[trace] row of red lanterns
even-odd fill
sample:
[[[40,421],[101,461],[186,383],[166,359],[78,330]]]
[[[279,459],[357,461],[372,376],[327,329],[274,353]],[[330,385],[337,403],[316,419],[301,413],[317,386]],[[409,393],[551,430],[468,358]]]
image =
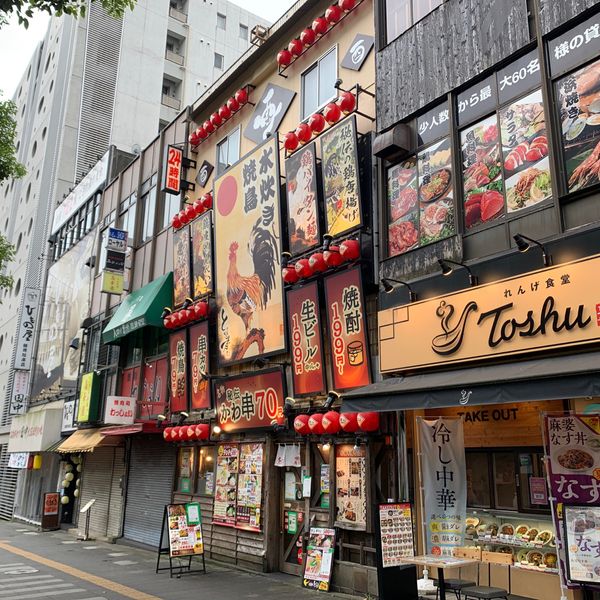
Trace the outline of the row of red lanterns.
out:
[[[204,194],[193,203],[188,205],[178,213],[172,217],[171,224],[174,229],[178,229],[184,226],[206,211],[212,208],[213,204],[213,198],[211,193],[209,192]]]
[[[291,285],[302,279],[306,279],[318,273],[324,272],[329,268],[333,269],[346,262],[350,262],[356,260],[360,257],[360,242],[355,239],[346,239],[339,246],[332,245],[322,252],[316,252],[308,258],[302,258],[298,260],[293,264],[286,265],[282,270],[282,276],[284,283]]]
[[[319,135],[325,128],[327,124],[331,126],[341,119],[342,115],[346,115],[354,111],[356,107],[356,97],[351,91],[343,91],[335,102],[328,103],[321,112],[318,112],[310,116],[307,122],[303,122],[298,125],[296,129],[285,134],[283,138],[283,143],[285,150],[291,153],[296,150],[299,146],[310,142],[314,135]]]
[[[200,301],[186,308],[182,308],[167,315],[163,319],[163,323],[165,328],[173,330],[184,326],[192,322],[204,319],[208,316],[209,310],[209,304],[205,301]]]
[[[203,440],[209,439],[210,433],[210,425],[202,422],[201,424],[177,426],[175,427],[166,427],[163,432],[163,437],[165,441],[174,442],[182,441]]]
[[[292,39],[289,43],[286,49],[281,50],[277,55],[277,62],[280,68],[286,68],[300,56],[304,51],[315,43],[317,39],[323,36],[336,24],[342,19],[343,14],[351,11],[360,3],[356,0],[338,0],[337,4],[330,5],[323,15],[313,20],[312,24],[304,29],[298,38]]]
[[[351,413],[339,413],[335,411],[331,411],[324,413],[316,413],[311,415],[305,414],[301,414],[295,417],[294,424],[294,429],[298,434],[303,435],[315,434],[319,435],[326,434],[335,434],[341,431],[348,433],[355,433],[359,430],[363,432],[376,432],[379,428],[379,413],[375,412]]]
[[[249,97],[248,86],[240,89],[231,97],[215,112],[201,125],[190,134],[188,140],[192,146],[197,146],[201,143],[233,116],[239,110],[248,103]]]

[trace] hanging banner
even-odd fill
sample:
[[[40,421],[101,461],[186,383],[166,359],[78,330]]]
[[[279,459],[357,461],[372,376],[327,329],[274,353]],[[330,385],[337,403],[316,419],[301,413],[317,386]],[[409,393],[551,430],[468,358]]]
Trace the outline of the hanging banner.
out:
[[[191,378],[191,410],[211,408],[211,403],[210,382],[207,376],[209,369],[209,340],[208,321],[204,321],[190,328],[190,341],[189,346]]]
[[[336,501],[336,511],[335,526],[346,529],[367,530],[367,475],[366,461],[367,457],[366,446],[362,445],[357,448],[351,445],[335,445]]]
[[[423,491],[423,513],[426,525],[426,554],[453,556],[453,548],[464,545],[464,525],[466,517],[466,467],[464,445],[463,423],[461,419],[440,418],[436,420],[428,420],[418,417],[418,426],[421,455],[421,479]]]
[[[27,410],[30,396],[30,371],[20,370],[15,370],[14,374],[12,391],[9,412],[10,415],[14,415],[25,414]]]
[[[155,360],[146,360],[144,366],[142,392],[142,398],[139,407],[138,418],[151,420],[156,418],[160,414],[165,414],[167,405],[168,387],[168,361],[166,357]]]
[[[324,278],[326,304],[328,317],[328,327],[331,337],[330,345],[332,356],[332,365],[334,388],[339,391],[369,385],[371,380],[364,299],[363,300],[360,266]]]
[[[335,237],[362,226],[362,217],[358,157],[356,135],[356,122],[354,114],[320,135],[322,163],[322,173],[326,222],[327,233]]]
[[[301,287],[287,291],[288,334],[291,341],[292,355],[292,372],[294,396],[312,395],[324,392],[326,387],[324,363],[318,288],[317,282],[313,281]]]
[[[33,350],[33,339],[37,321],[41,293],[39,289],[27,287],[24,290],[22,308],[16,342],[15,362],[14,369],[30,370]]]
[[[172,413],[187,410],[187,367],[186,363],[187,359],[186,344],[186,330],[184,330],[170,335],[169,339],[170,359],[171,404],[170,409]]]
[[[321,591],[328,591],[330,586],[331,577],[335,547],[335,530],[331,529],[310,527],[307,548],[307,555],[302,585],[306,588],[315,589]]]
[[[213,270],[212,263],[213,259],[212,234],[212,211],[207,211],[195,219],[190,226],[191,230],[192,250],[192,291],[193,299],[196,300],[213,292]]]
[[[213,510],[213,523],[232,527],[235,526],[236,518],[237,478],[239,467],[239,447],[235,444],[220,444],[217,449],[216,476],[215,494]]]
[[[284,322],[283,289],[280,264],[281,244],[279,181],[279,153],[278,138],[275,134],[269,141],[254,150],[215,181],[215,247],[218,350],[220,364],[226,365],[286,350]]]
[[[262,526],[262,483],[264,446],[260,443],[240,444],[239,467],[237,489],[236,516],[236,527],[252,531],[260,531]]]
[[[289,250],[292,255],[304,253],[320,244],[320,232],[319,223],[316,161],[316,148],[315,143],[311,143],[298,150],[285,161],[287,200],[288,230],[288,240]]]
[[[161,191],[178,196],[181,190],[182,164],[183,154],[183,150],[173,145],[167,145],[165,160]]]
[[[170,557],[177,557],[195,555],[200,555],[204,553],[200,507],[198,503],[191,503],[189,504],[177,504],[167,505],[167,514],[169,537],[169,553]]]
[[[184,303],[185,299],[191,296],[190,280],[190,232],[187,226],[173,232],[173,241],[174,245],[173,254],[173,265],[174,307],[179,307]]]
[[[100,389],[101,385],[100,377],[93,371],[82,375],[81,379],[79,400],[78,404],[77,419],[77,423],[93,422],[97,421],[99,417],[100,401]]]

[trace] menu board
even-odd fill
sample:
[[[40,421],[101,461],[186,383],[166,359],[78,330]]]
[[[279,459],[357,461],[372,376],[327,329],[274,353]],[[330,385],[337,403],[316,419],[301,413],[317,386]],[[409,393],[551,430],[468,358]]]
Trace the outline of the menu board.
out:
[[[237,493],[236,520],[236,527],[256,531],[261,531],[261,506],[263,459],[263,445],[258,443],[250,444],[241,444],[240,448]]]
[[[307,555],[303,580],[303,587],[323,591],[328,591],[330,587],[331,576],[335,546],[335,530],[326,528],[314,528],[310,527],[307,548]]]
[[[217,453],[216,476],[215,495],[213,513],[213,523],[216,524],[234,527],[236,522],[236,507],[237,485],[237,478],[239,466],[239,449],[237,445],[233,444],[223,444],[218,446]]]
[[[167,514],[169,538],[169,551],[170,557],[176,557],[203,554],[204,550],[201,521],[200,508],[199,503],[191,503],[186,505],[182,504],[167,505]]]
[[[398,503],[396,504],[383,504],[379,505],[379,522],[381,541],[382,564],[383,568],[398,566],[402,564],[401,558],[405,557],[414,556],[414,546],[411,505],[408,503]]]
[[[336,460],[335,464],[336,478],[336,514],[335,525],[344,529],[366,530],[367,517],[366,488],[366,450],[365,446],[356,447],[349,445],[336,445]]]
[[[600,506],[569,506],[565,505],[563,517],[565,524],[565,549],[568,579],[572,582],[586,584],[600,584]]]

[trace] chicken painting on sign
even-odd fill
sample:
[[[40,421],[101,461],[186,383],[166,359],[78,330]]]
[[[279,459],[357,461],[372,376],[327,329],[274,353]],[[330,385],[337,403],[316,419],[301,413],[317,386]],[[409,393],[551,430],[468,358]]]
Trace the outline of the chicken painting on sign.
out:
[[[218,311],[218,353],[221,364],[232,364],[285,350],[283,290],[279,260],[281,253],[281,241],[278,140],[275,136],[264,144],[256,148],[215,181],[215,228],[216,296]]]

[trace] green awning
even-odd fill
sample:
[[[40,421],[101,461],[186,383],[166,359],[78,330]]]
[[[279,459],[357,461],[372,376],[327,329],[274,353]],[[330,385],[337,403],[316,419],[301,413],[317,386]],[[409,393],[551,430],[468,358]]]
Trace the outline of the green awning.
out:
[[[143,287],[129,294],[121,304],[102,333],[102,342],[106,344],[113,343],[130,333],[146,326],[163,327],[163,321],[161,317],[164,307],[173,305],[173,273],[168,273]]]

